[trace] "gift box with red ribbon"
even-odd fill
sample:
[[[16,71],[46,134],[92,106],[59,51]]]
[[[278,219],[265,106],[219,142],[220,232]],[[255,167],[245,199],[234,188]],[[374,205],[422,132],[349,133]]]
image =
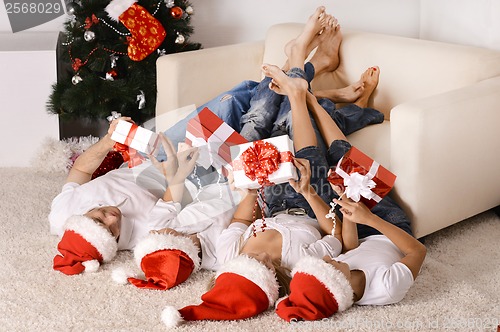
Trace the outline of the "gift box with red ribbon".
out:
[[[234,184],[237,188],[248,189],[254,189],[266,186],[287,182],[291,179],[297,179],[297,170],[293,163],[294,153],[293,143],[287,135],[283,135],[262,140],[255,141],[231,147],[232,163],[234,179]]]
[[[334,170],[330,174],[328,178],[329,182],[340,187],[346,196],[357,202],[361,201],[370,209],[374,207],[382,198],[388,194],[394,185],[396,178],[394,174],[355,147],[352,147],[339,161]]]
[[[200,155],[196,163],[208,169],[211,165],[218,169],[228,165],[231,161],[231,156],[230,147],[236,145],[248,142],[247,140],[216,115],[209,108],[204,108],[198,115],[190,120],[187,125],[185,142],[191,146],[199,148]]]
[[[160,142],[158,134],[128,121],[120,120],[111,136],[111,139],[128,147],[147,154],[156,156],[159,152]]]

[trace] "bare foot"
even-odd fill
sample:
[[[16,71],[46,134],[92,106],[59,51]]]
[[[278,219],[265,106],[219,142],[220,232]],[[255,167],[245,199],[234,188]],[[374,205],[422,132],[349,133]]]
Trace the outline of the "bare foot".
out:
[[[318,37],[319,41],[319,45],[315,53],[310,62],[314,65],[316,75],[326,72],[330,72],[336,70],[340,63],[339,51],[342,40],[342,35],[340,26],[336,18],[331,17],[328,22],[327,26],[323,30],[322,34]]]
[[[262,66],[262,70],[265,76],[273,78],[269,84],[269,88],[273,91],[279,94],[284,95],[290,96],[297,93],[307,93],[308,85],[307,81],[301,78],[292,78],[285,74],[279,67],[273,65],[265,64]]]
[[[353,103],[363,108],[368,106],[368,102],[373,92],[377,86],[379,81],[380,70],[378,66],[368,68],[362,75],[361,80],[364,85],[364,90],[361,96]]]
[[[318,98],[327,98],[331,100],[335,103],[353,103],[361,97],[364,91],[364,83],[361,79],[359,81],[346,87],[338,89],[318,90],[313,94]]]
[[[304,53],[304,58],[316,47],[318,46],[318,41],[315,41],[316,37],[320,34],[328,23],[328,19],[332,16],[325,14],[325,6],[319,6],[315,11],[309,18],[305,25],[304,29],[298,37],[288,42],[285,46],[285,53],[289,61],[293,54],[295,54],[299,51]]]

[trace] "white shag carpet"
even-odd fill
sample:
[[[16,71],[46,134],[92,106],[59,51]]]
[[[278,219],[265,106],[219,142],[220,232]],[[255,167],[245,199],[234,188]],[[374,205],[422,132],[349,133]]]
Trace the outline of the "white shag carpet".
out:
[[[202,272],[192,276],[187,282],[167,291],[142,290],[129,285],[120,285],[111,279],[112,271],[118,267],[135,268],[131,252],[120,252],[114,262],[103,266],[96,274],[84,274],[70,277],[52,269],[52,260],[57,251],[58,238],[50,236],[47,217],[52,199],[60,191],[66,173],[29,168],[2,168],[0,172],[1,179],[0,194],[0,331],[166,331],[159,315],[168,304],[179,308],[189,304],[198,304],[212,272]],[[420,276],[404,300],[396,305],[381,307],[354,307],[330,319],[317,322],[286,324],[271,310],[255,318],[236,322],[189,322],[176,329],[182,331],[323,331],[497,331],[500,317],[500,253],[498,246],[500,235],[500,220],[491,210],[426,237],[428,254]]]

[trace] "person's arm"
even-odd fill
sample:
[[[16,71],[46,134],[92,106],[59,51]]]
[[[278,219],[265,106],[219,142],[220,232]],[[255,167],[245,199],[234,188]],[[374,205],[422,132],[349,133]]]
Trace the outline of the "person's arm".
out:
[[[236,210],[230,223],[233,223],[237,222],[245,224],[246,226],[250,226],[253,222],[254,217],[258,217],[256,214],[261,211],[256,211],[254,216],[254,209],[256,209],[256,202],[258,194],[257,195],[257,190],[253,189],[247,191],[247,193],[238,206]]]
[[[159,136],[167,157],[166,161],[160,162],[152,155],[148,156],[155,166],[165,177],[168,183],[168,186],[164,194],[162,199],[167,202],[170,201],[181,203],[183,199],[185,190],[185,181],[188,175],[193,171],[196,161],[199,156],[199,152],[197,148],[192,148],[183,150],[176,153],[172,143],[164,134],[160,134]]]
[[[332,234],[334,224],[332,219],[326,216],[329,212],[330,206],[324,202],[311,185],[310,183],[311,171],[309,162],[307,159],[295,158],[294,163],[301,175],[299,180],[290,180],[289,182],[293,189],[304,197],[311,207],[315,215],[321,230],[325,234],[330,234],[335,236],[343,244],[342,231],[342,224],[337,215],[336,219],[335,232]]]
[[[83,152],[75,161],[67,176],[66,183],[70,183],[71,182],[79,184],[83,184],[91,180],[92,175],[102,162],[108,153],[113,147],[115,143],[110,137],[114,131],[119,120],[131,121],[131,118],[125,117],[113,120],[110,125],[107,134],[96,143]]]
[[[373,214],[364,204],[359,202],[357,203],[345,198],[341,200],[333,199],[337,204],[341,205],[341,212],[343,213],[344,217],[347,216],[354,222],[367,225],[376,229],[391,240],[401,251],[404,255],[400,262],[404,264],[411,270],[414,280],[417,277],[426,256],[426,247],[416,239],[401,229]]]
[[[347,215],[343,215],[342,230],[343,252],[346,252],[355,248],[359,246],[358,232],[356,223],[351,220],[351,216]],[[343,193],[342,192],[341,188],[330,183],[333,190],[341,197]]]

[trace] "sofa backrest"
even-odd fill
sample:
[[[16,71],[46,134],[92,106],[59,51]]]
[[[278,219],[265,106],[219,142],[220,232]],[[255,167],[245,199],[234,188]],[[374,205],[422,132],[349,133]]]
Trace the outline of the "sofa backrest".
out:
[[[444,43],[396,36],[347,30],[343,29],[343,40],[340,50],[341,64],[335,72],[322,75],[313,81],[313,89],[340,87],[356,82],[367,68],[373,66],[379,66],[381,71],[379,85],[372,99],[371,106],[383,112],[388,121],[390,117],[390,111],[393,107],[402,103],[457,89],[486,79],[500,75],[500,52],[476,47]],[[268,31],[265,42],[264,62],[281,66],[286,58],[283,50],[286,43],[297,36],[302,30],[304,25],[297,23],[285,23],[272,26]]]

